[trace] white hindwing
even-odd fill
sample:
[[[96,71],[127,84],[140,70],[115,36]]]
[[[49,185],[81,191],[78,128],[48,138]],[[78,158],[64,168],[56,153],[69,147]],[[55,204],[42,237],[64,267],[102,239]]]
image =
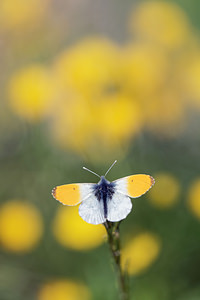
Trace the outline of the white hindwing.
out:
[[[115,192],[112,197],[111,200],[108,200],[107,205],[108,210],[107,215],[107,217],[108,221],[115,222],[119,221],[127,217],[127,216],[130,212],[132,208],[132,203],[129,197],[118,192]]]
[[[82,218],[82,219],[91,224],[100,224],[105,222],[106,220],[104,216],[103,204],[102,201],[98,201],[94,194],[92,194],[80,204],[79,209],[79,214]]]

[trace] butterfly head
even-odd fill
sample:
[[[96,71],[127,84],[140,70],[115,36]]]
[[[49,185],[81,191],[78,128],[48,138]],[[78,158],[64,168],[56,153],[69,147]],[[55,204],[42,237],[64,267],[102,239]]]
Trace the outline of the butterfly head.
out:
[[[104,177],[106,176],[101,176],[100,178],[100,182],[99,180],[98,185],[101,185],[107,183],[105,184],[111,183]]]

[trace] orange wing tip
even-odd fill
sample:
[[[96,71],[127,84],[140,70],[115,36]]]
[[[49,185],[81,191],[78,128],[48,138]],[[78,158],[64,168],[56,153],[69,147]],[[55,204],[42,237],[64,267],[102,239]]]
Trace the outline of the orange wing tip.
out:
[[[128,194],[130,197],[135,198],[139,197],[143,195],[151,189],[155,182],[155,180],[152,176],[144,174],[137,174],[128,177],[128,184],[127,188]]]
[[[80,191],[79,184],[65,184],[67,185],[62,185],[55,187],[52,191],[52,195],[56,200],[65,205],[72,206],[76,205],[81,202],[82,199]]]
[[[151,183],[151,188],[155,183],[155,179],[151,176],[150,175]]]
[[[57,187],[55,187],[53,188],[51,193],[55,200],[56,200],[62,204],[64,203],[62,202],[56,198],[56,193]]]
[[[52,190],[52,195],[57,201],[56,196],[56,191],[57,187],[54,187]]]

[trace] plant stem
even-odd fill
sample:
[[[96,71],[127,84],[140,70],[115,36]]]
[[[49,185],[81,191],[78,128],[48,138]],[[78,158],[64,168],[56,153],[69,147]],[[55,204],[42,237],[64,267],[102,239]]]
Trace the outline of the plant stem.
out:
[[[119,228],[120,222],[112,222],[106,221],[104,224],[105,227],[108,235],[108,241],[110,248],[115,264],[115,269],[117,273],[119,287],[120,289],[120,296],[121,300],[129,300],[129,292],[128,279],[128,275],[124,272],[122,271],[121,266],[121,257],[120,238],[120,233]]]

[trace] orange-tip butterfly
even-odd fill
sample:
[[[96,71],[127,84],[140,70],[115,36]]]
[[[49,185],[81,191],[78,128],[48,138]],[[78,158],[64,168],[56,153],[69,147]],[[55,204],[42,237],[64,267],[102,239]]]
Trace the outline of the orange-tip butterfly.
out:
[[[153,177],[149,175],[143,174],[132,175],[118,179],[110,183],[105,177],[113,166],[118,161],[115,161],[108,170],[104,176],[100,176],[92,171],[84,167],[82,168],[100,177],[100,181],[96,184],[92,183],[83,183],[67,184],[55,187],[52,191],[53,197],[64,205],[73,206],[80,204],[79,209],[79,215],[87,222],[93,224],[99,224],[103,223],[107,220],[111,222],[117,222],[127,217],[132,208],[132,204],[130,198],[137,198],[144,194],[154,185],[155,181]]]

